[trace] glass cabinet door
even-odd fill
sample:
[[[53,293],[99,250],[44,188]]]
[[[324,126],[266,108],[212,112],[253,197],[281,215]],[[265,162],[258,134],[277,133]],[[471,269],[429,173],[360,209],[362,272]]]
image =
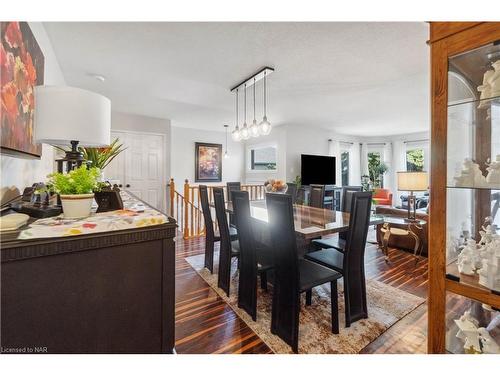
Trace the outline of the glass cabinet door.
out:
[[[464,284],[468,286],[496,293],[500,292],[500,99],[500,44],[492,44],[452,57],[448,63],[447,181],[447,278]],[[446,338],[448,351],[457,352],[457,339],[463,341],[465,336],[461,333],[457,338],[450,331]],[[475,307],[474,303],[468,303],[463,311],[456,313],[461,316],[469,313]],[[500,334],[492,336],[496,344],[500,344]],[[500,322],[497,316],[496,330],[500,332]],[[448,328],[458,326],[453,322],[448,321]],[[486,304],[484,308],[492,310]],[[485,324],[482,320],[477,324]]]

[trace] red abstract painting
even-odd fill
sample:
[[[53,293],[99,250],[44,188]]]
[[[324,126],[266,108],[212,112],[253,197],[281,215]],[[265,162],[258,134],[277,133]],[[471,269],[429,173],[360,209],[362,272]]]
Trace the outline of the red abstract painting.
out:
[[[1,143],[2,151],[15,152],[37,156],[41,156],[41,146],[33,143],[34,123],[34,110],[35,106],[34,95],[34,86],[42,85],[44,80],[44,56],[27,22],[1,22],[0,64],[1,72]]]

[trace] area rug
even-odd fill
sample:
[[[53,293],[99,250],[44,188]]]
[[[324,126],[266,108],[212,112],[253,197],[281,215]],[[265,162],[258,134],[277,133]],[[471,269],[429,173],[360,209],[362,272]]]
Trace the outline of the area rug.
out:
[[[305,306],[305,295],[302,299],[299,330],[299,353],[317,354],[336,353],[352,354],[358,353],[395,323],[423,303],[424,299],[374,280],[367,280],[367,301],[369,318],[357,321],[348,328],[345,327],[344,305],[342,280],[339,280],[338,286],[339,294],[339,316],[340,334],[332,334],[331,326],[330,288],[328,284],[313,289],[312,306]],[[292,353],[290,346],[270,332],[272,297],[272,285],[266,293],[258,287],[257,312],[257,319],[255,323],[248,314],[237,306],[238,280],[237,264],[233,262],[231,275],[230,298],[226,296],[225,292],[217,287],[217,277],[218,251],[214,255],[214,271],[212,275],[204,266],[204,254],[186,258],[186,260],[196,271],[231,307],[260,338],[276,353],[283,354]]]

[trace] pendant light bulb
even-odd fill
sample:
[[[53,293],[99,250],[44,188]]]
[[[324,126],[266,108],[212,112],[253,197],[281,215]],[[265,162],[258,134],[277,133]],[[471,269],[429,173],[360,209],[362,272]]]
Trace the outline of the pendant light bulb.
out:
[[[246,116],[246,101],[247,103],[246,96],[246,85],[245,83],[244,102],[244,123],[242,128],[240,132],[241,136],[241,138],[244,140],[248,140],[250,137],[250,133],[248,125],[247,127]]]
[[[256,117],[256,105],[255,101],[256,95],[255,96],[256,86],[256,82],[254,77],[253,88],[253,104],[254,114],[253,121],[249,128],[250,135],[255,138],[259,136],[260,134],[259,125],[257,124]]]
[[[266,72],[264,72],[264,114],[263,119],[259,125],[259,133],[262,135],[266,135],[270,134],[271,130],[271,125],[267,118],[267,93],[266,76]]]
[[[271,127],[272,129],[270,122],[268,121],[266,115],[265,117],[264,115],[263,120],[259,125],[259,131],[261,135],[269,135],[271,131]]]
[[[233,141],[238,142],[241,140],[241,133],[240,131],[238,122],[239,122],[239,105],[238,88],[236,91],[236,122],[235,129],[231,132],[231,136],[233,140]]]

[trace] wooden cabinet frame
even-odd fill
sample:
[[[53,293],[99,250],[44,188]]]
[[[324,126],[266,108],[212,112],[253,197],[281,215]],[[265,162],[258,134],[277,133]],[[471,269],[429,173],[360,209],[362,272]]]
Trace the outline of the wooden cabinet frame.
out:
[[[497,303],[500,297],[492,295],[472,294],[470,288],[458,283],[446,279],[446,204],[447,192],[446,188],[447,174],[447,126],[448,104],[448,61],[449,57],[477,48],[500,39],[500,22],[467,23],[463,22],[431,22],[430,26],[431,68],[431,158],[430,191],[429,246],[429,286],[428,309],[428,353],[445,353],[446,313],[446,290],[486,302],[483,297],[487,297],[489,302]]]

